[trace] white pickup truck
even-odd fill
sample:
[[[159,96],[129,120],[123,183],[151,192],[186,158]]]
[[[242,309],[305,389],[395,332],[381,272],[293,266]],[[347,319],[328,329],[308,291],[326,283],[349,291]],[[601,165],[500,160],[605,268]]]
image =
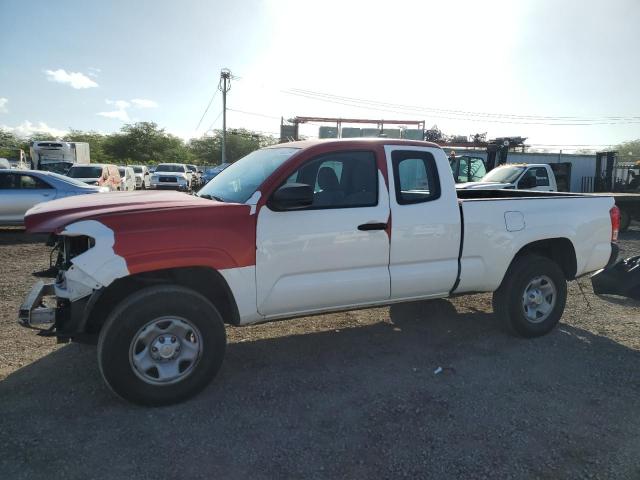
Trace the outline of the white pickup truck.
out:
[[[194,196],[176,192],[105,194],[48,202],[32,208],[25,217],[29,232],[47,232],[57,236],[59,273],[54,283],[35,285],[20,309],[20,321],[27,326],[52,322],[51,330],[61,341],[97,339],[98,361],[103,378],[115,393],[133,402],[149,405],[168,404],[186,399],[204,388],[222,366],[226,342],[224,324],[244,325],[283,318],[479,292],[494,292],[494,312],[517,334],[528,337],[546,334],[558,323],[565,306],[567,281],[601,268],[615,259],[618,215],[611,197],[514,190],[456,190],[445,152],[433,143],[388,139],[353,139],[287,143],[255,151],[221,172]],[[45,296],[56,296],[55,308],[41,306]]]
[[[507,164],[495,168],[485,175],[478,181],[461,183],[456,185],[456,189],[483,189],[487,190],[508,189],[519,189],[539,191],[557,191],[557,186],[555,176],[551,167],[547,164]]]

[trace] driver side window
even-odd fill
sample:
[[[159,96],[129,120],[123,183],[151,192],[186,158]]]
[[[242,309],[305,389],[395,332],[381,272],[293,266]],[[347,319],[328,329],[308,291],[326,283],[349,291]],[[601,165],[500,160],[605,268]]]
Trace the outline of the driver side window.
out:
[[[324,155],[312,160],[301,167],[287,179],[286,183],[302,183],[312,186],[314,194],[313,203],[308,209],[343,208],[374,206],[378,204],[378,176],[375,153],[366,151],[356,151],[352,152],[341,152]]]

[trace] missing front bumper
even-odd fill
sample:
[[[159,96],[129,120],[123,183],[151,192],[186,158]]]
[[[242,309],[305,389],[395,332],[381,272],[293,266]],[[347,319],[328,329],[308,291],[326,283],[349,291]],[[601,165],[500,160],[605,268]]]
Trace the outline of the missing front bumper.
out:
[[[19,310],[19,323],[26,327],[32,327],[50,324],[54,324],[56,316],[56,308],[47,307],[42,304],[43,297],[55,295],[54,282],[45,282],[40,280],[35,283],[30,291],[27,295]]]

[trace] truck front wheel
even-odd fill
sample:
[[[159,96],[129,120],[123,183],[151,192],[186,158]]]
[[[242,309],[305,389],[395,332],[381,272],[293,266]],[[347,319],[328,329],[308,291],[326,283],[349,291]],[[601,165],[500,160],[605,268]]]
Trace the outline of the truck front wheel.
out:
[[[226,346],[226,332],[221,315],[211,302],[195,291],[176,285],[161,285],[142,289],[123,300],[108,317],[100,333],[97,352],[100,371],[107,385],[119,396],[134,403],[151,406],[169,405],[188,399],[204,389],[221,368]]]
[[[533,254],[528,254],[515,259],[509,268],[501,285],[493,294],[493,303],[494,313],[515,333],[524,337],[536,337],[546,334],[554,328],[562,316],[566,303],[567,287],[565,278],[562,270],[556,263],[545,257]]]

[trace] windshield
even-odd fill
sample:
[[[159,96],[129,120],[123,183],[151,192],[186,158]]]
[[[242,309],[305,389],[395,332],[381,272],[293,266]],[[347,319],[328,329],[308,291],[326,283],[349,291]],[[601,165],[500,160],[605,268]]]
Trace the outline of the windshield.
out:
[[[179,172],[184,173],[185,169],[183,165],[167,164],[161,164],[156,167],[155,171],[158,172]]]
[[[190,171],[195,172],[197,171],[197,167],[194,165],[187,165],[187,167]]]
[[[142,167],[140,166],[134,166],[133,169],[135,173],[142,173]]]
[[[523,166],[505,166],[496,168],[490,172],[482,178],[481,182],[513,183],[522,173],[526,168]]]
[[[266,179],[280,166],[296,152],[298,148],[270,148],[254,151],[226,168],[216,176],[204,187],[198,192],[199,196],[207,195],[227,202],[242,203],[246,202]]]
[[[68,171],[67,175],[72,178],[98,178],[102,176],[103,168],[95,166],[74,166]]]
[[[65,175],[73,164],[70,162],[54,162],[52,163],[41,163],[38,170],[53,172]]]
[[[221,163],[223,164],[212,166],[206,167],[205,170],[205,174],[216,174],[220,172],[226,168],[231,164],[229,163]]]

